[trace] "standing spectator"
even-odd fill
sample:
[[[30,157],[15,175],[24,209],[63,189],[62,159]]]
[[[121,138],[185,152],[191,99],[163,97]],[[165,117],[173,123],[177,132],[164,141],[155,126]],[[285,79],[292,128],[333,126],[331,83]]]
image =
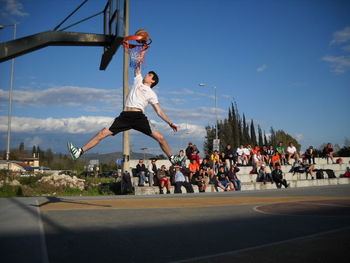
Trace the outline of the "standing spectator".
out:
[[[200,169],[198,173],[194,174],[193,179],[193,183],[198,186],[199,192],[205,192],[207,185],[205,179],[205,174],[203,169]]]
[[[229,168],[233,165],[234,165],[235,161],[234,158],[235,156],[234,151],[230,144],[228,144],[225,148],[226,162],[226,166],[230,167]]]
[[[283,173],[281,169],[281,166],[278,162],[275,166],[274,170],[272,172],[272,176],[273,180],[276,184],[277,188],[281,188],[281,187],[283,184],[286,189],[289,185],[285,179],[283,179]]]
[[[138,164],[136,166],[136,174],[139,178],[139,181],[138,186],[144,186],[145,182],[148,182],[145,180],[147,180],[146,176],[147,170],[143,159],[140,159]]]
[[[190,157],[193,151],[193,146],[192,142],[189,142],[187,148],[185,150],[186,155],[187,159],[190,159]]]
[[[241,170],[238,167],[233,165],[230,169],[227,175],[228,179],[229,177],[230,182],[232,182],[236,191],[240,191],[241,189],[241,182],[238,178],[237,173]]]
[[[279,153],[281,161],[281,165],[285,165],[286,163],[286,155],[284,147],[282,142],[279,142],[279,144],[276,148],[276,151]]]
[[[234,187],[232,183],[229,179],[227,175],[228,175],[223,166],[222,165],[219,169],[219,170],[216,177],[217,179],[217,186],[224,190],[225,191],[227,191],[228,187],[231,191],[234,191]]]
[[[192,185],[188,182],[186,182],[185,177],[181,170],[182,167],[177,165],[173,168],[175,168],[175,176],[174,180],[175,186],[174,193],[182,193],[181,186],[184,186],[188,194],[189,193],[194,193]]]
[[[296,160],[294,161],[298,161],[299,160],[299,156],[296,148],[293,144],[294,143],[290,142],[287,148],[287,164],[290,165],[290,159],[292,158]]]
[[[149,181],[149,186],[158,185],[157,175],[157,171],[158,169],[156,163],[157,159],[152,157],[151,162],[148,167]]]
[[[309,148],[305,151],[304,155],[306,160],[308,160],[309,164],[311,164],[311,159],[314,165],[315,163],[316,165],[315,161],[315,156],[314,151],[315,153],[313,146],[309,146]]]
[[[158,170],[157,175],[159,181],[160,193],[161,194],[165,193],[163,191],[164,185],[167,190],[167,194],[170,194],[170,179],[168,170],[167,170],[165,165],[162,165],[160,170]]]
[[[182,167],[186,167],[186,155],[185,155],[183,150],[181,150],[180,149],[179,154],[177,157],[178,161],[178,165],[180,165]]]
[[[323,157],[327,159],[327,165],[328,163],[328,158],[330,158],[333,164],[335,163],[334,160],[333,155],[334,151],[331,143],[328,143],[326,147],[324,147],[323,152]]]

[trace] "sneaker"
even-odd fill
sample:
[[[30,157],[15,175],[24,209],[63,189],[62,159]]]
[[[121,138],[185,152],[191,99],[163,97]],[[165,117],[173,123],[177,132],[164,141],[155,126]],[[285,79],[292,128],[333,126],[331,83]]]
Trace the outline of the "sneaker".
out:
[[[73,160],[76,160],[82,155],[83,151],[81,148],[78,148],[74,146],[73,145],[71,142],[67,142],[67,147],[70,154]]]
[[[178,160],[177,156],[172,155],[169,157],[169,161],[173,164],[171,165],[176,165],[177,164],[179,160]]]

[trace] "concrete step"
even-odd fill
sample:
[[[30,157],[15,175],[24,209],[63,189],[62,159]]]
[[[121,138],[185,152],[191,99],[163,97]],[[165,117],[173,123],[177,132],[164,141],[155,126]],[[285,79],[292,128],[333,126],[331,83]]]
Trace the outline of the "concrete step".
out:
[[[295,180],[287,181],[290,185],[291,188],[302,187],[323,186],[327,185],[350,184],[350,178],[336,178],[332,179],[328,179],[300,180]],[[267,183],[266,184],[259,182],[250,182],[248,183],[242,183],[242,191],[256,190],[260,190],[275,189],[277,188],[275,184]],[[147,186],[141,187],[135,186],[135,195],[154,195],[159,194],[159,187],[155,186]],[[208,185],[206,192],[216,192],[214,185]],[[193,185],[194,192],[200,194],[196,185]],[[175,193],[174,192],[174,188],[172,185],[170,189],[171,194]],[[184,187],[182,187],[183,194],[186,194],[186,191]],[[223,190],[218,188],[219,192],[223,192]]]

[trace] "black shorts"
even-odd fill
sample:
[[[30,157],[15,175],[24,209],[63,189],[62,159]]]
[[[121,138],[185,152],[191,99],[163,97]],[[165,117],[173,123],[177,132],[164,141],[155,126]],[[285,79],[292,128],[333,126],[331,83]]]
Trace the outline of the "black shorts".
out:
[[[112,133],[113,136],[119,133],[120,132],[126,131],[130,129],[133,129],[141,132],[149,136],[151,136],[152,132],[149,122],[147,118],[143,112],[133,111],[123,111],[114,121],[110,128],[109,129]]]

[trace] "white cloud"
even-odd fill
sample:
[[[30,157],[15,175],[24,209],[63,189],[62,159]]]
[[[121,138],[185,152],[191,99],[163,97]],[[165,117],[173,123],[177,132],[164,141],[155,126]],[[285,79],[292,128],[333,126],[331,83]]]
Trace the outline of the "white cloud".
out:
[[[322,60],[330,63],[331,65],[331,72],[335,73],[336,74],[341,74],[345,73],[350,66],[350,56],[326,56],[322,58]]]
[[[344,43],[350,41],[350,26],[346,27],[343,30],[333,33],[333,38],[331,42],[330,43],[331,45],[335,44],[339,44]]]
[[[256,71],[258,72],[262,72],[266,70],[267,69],[267,65],[265,64],[263,64],[263,65],[257,68]]]
[[[0,2],[4,2],[4,6],[1,11],[2,16],[8,17],[9,15],[14,16],[23,17],[29,15],[29,14],[23,11],[23,5],[17,0],[1,0]]]
[[[42,90],[14,90],[13,95],[13,102],[18,103],[19,106],[36,106],[40,107],[47,106],[77,106],[86,104],[91,103],[98,103],[111,104],[122,103],[122,98],[117,90],[111,90],[88,88],[79,87],[71,86],[62,86],[64,87],[59,87]],[[7,101],[7,96],[8,91],[0,90],[0,102]]]
[[[114,118],[101,116],[83,116],[76,118],[47,118],[43,119],[22,117],[12,117],[11,127],[13,132],[36,132],[69,133],[75,134],[78,133],[88,133],[95,132],[105,127],[109,127],[112,122]],[[0,132],[3,132],[7,131],[7,117],[3,116],[0,116]]]

